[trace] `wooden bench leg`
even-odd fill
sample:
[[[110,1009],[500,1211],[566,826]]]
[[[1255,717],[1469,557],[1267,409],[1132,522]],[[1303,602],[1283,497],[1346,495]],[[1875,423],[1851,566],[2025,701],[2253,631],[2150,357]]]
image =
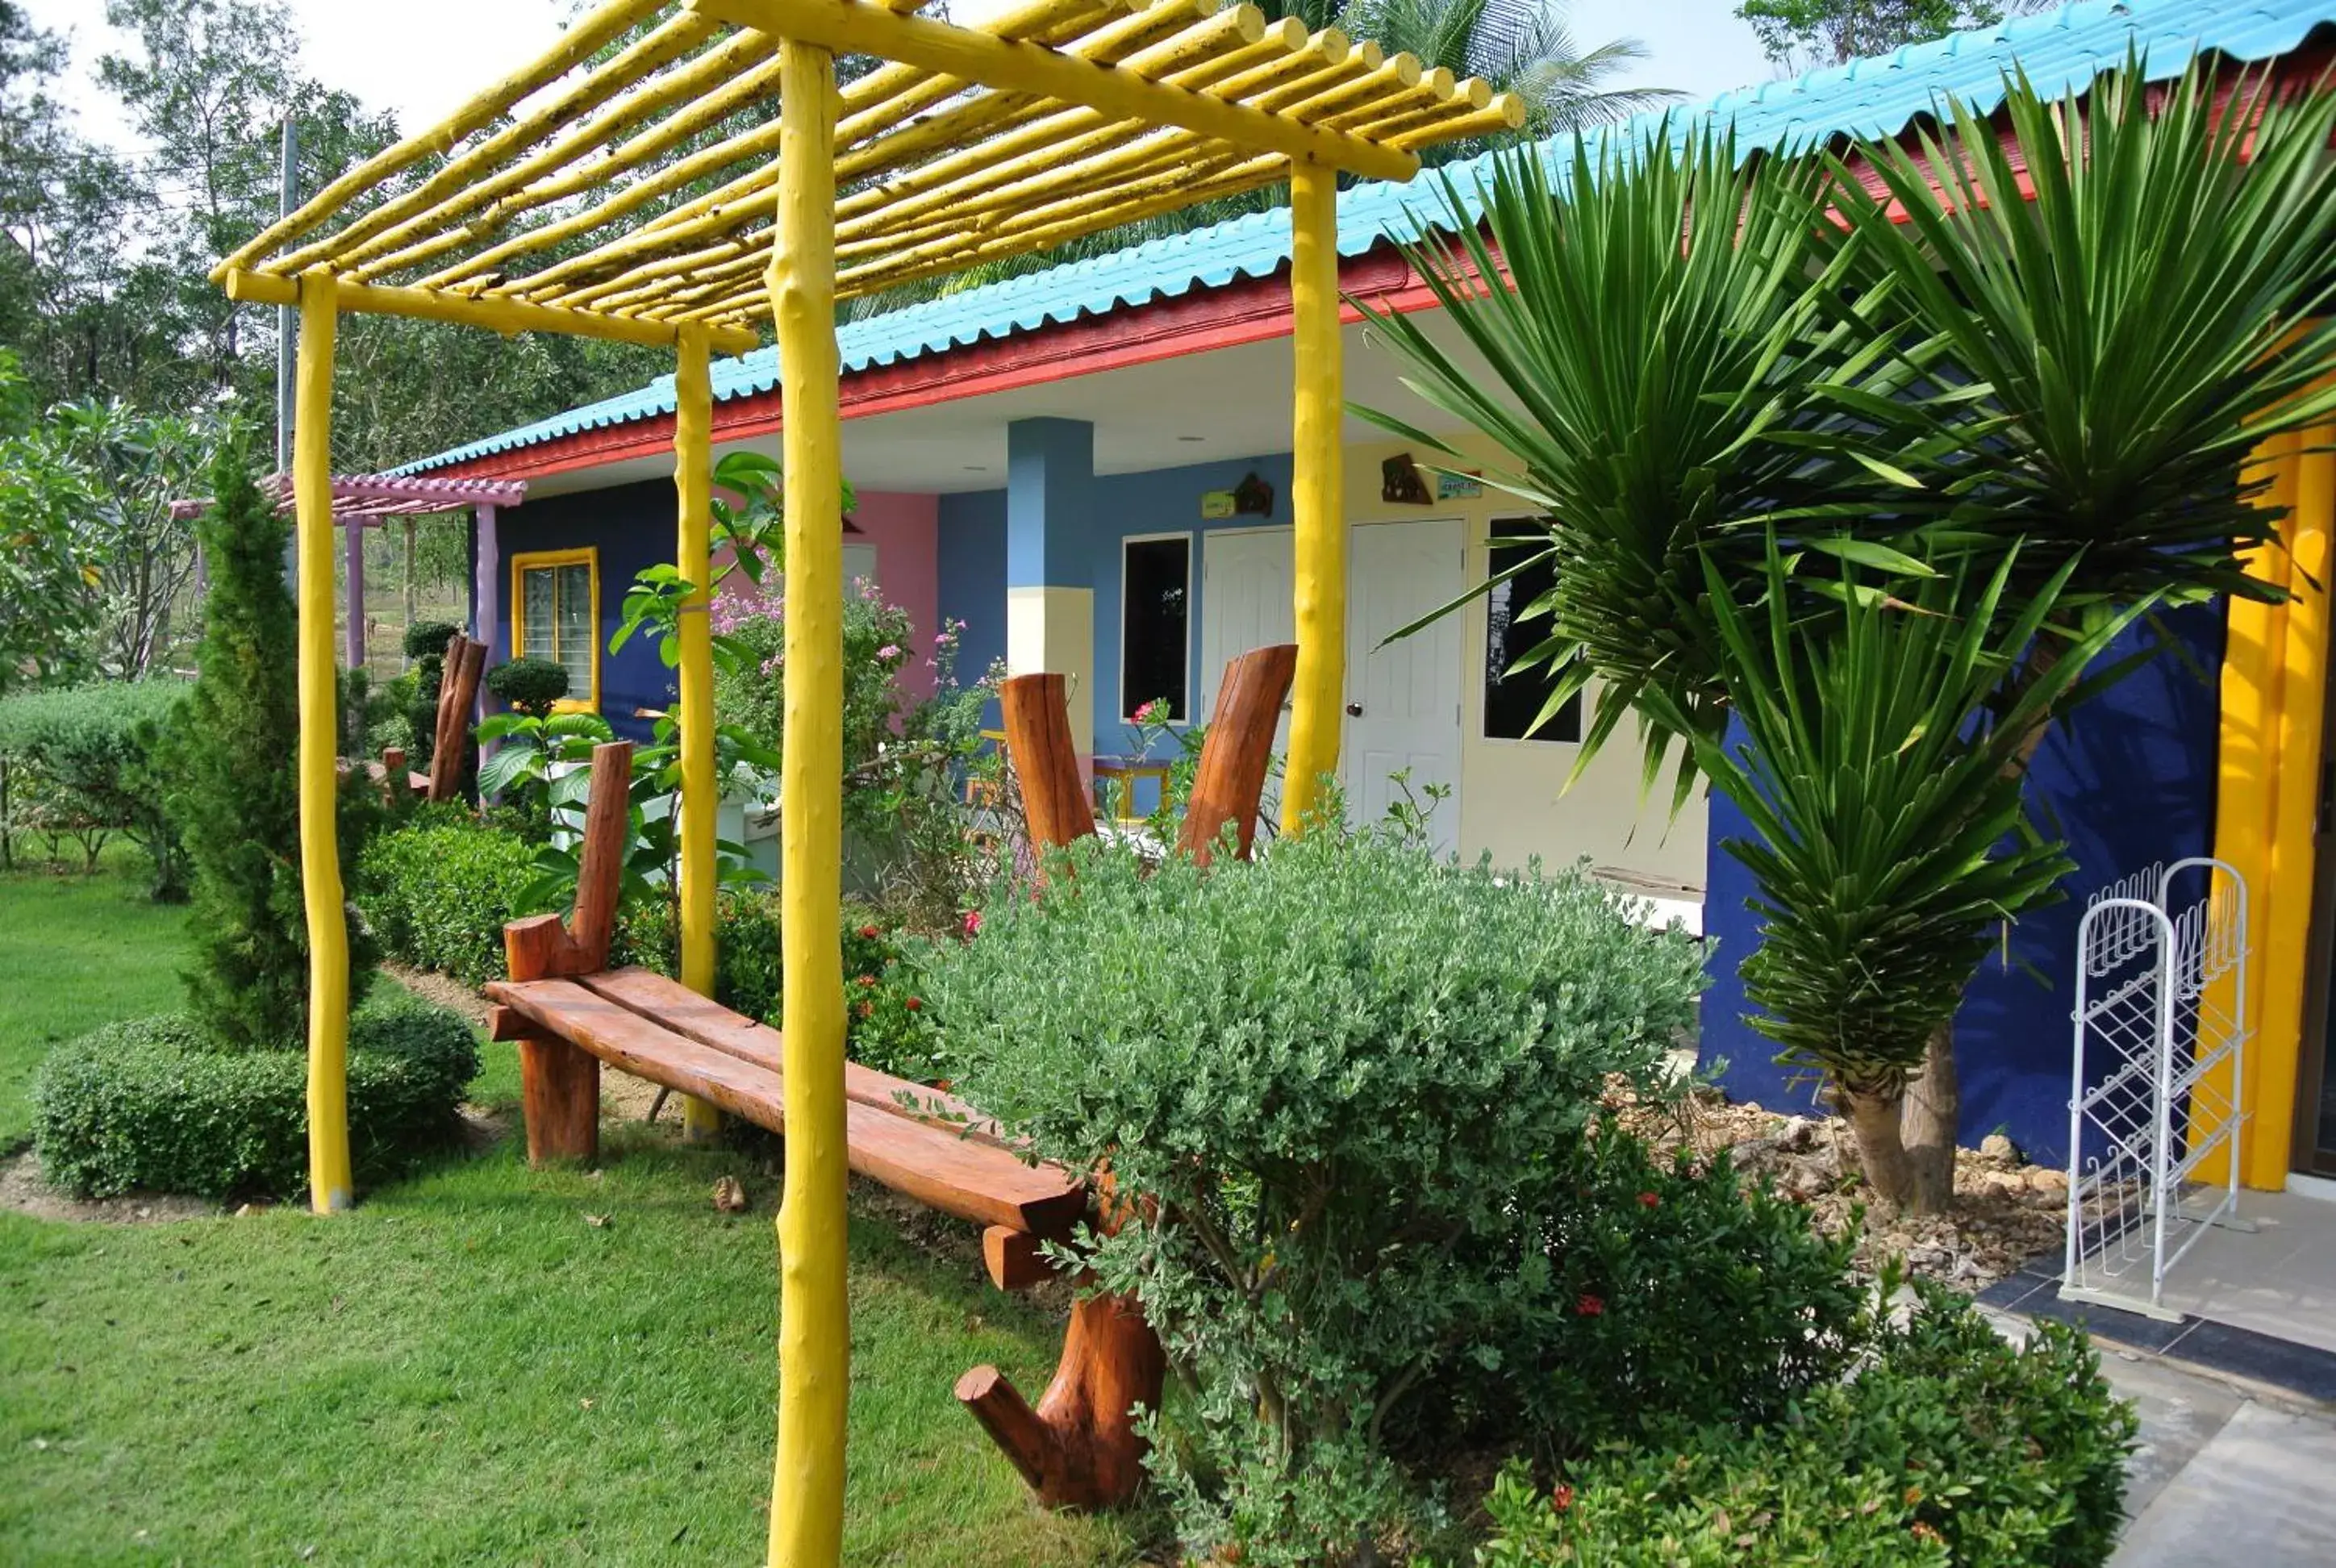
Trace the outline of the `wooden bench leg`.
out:
[[[567,1041],[551,1037],[530,1037],[518,1041],[528,1154],[531,1166],[558,1159],[596,1160],[598,1156],[599,1060]]]
[[[1093,1511],[1121,1505],[1132,1498],[1144,1479],[1144,1442],[1136,1429],[1132,1407],[1159,1408],[1166,1367],[1163,1349],[1133,1297],[1095,1294],[1075,1304],[1056,1373],[1035,1411],[998,1368],[985,1365],[967,1372],[956,1386],[956,1394],[1047,1505]]]

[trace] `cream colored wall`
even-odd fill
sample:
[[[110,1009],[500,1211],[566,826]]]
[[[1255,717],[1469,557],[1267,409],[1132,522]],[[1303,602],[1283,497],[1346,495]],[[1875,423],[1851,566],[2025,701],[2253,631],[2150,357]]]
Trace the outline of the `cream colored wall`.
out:
[[[1636,734],[1627,723],[1571,790],[1565,784],[1581,748],[1568,742],[1484,740],[1480,661],[1485,636],[1485,610],[1481,599],[1464,609],[1460,840],[1464,859],[1489,852],[1497,865],[1521,865],[1535,855],[1554,867],[1586,857],[1598,868],[1699,895],[1705,881],[1708,816],[1700,794],[1672,818],[1667,782],[1642,805]],[[1469,583],[1481,582],[1491,570],[1488,542],[1491,520],[1530,511],[1524,504],[1488,486],[1478,498],[1441,501],[1426,507],[1381,501],[1381,462],[1409,448],[1399,443],[1349,444],[1346,483],[1348,517],[1354,522],[1459,517],[1465,524]],[[1471,443],[1470,451],[1490,456],[1490,445]]]

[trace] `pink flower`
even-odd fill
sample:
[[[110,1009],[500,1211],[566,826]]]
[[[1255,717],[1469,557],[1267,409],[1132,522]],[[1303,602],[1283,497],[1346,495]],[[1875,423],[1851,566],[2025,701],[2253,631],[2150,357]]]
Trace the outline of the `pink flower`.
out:
[[[1151,723],[1157,701],[1148,701],[1137,706],[1132,716],[1133,722],[1141,725]]]
[[[962,934],[968,939],[976,935],[981,928],[982,919],[980,912],[977,910],[969,910],[964,913],[961,924]]]
[[[876,657],[880,662],[888,664],[897,660],[902,657],[903,651],[898,645],[887,643],[877,650]]]

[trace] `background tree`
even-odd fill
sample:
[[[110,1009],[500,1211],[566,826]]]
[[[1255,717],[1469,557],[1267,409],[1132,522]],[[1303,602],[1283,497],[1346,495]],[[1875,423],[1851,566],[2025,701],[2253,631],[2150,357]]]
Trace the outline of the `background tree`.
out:
[[[305,1038],[308,956],[299,859],[296,614],[282,569],[287,527],[252,479],[248,440],[238,431],[219,443],[209,478],[212,502],[200,527],[211,573],[198,680],[166,738],[162,775],[176,781],[168,807],[181,833],[191,877],[193,965],[185,974],[191,1014],[225,1047],[245,1049],[281,1048]],[[360,921],[351,920],[351,985],[361,991],[372,966]],[[356,838],[344,833],[342,852],[352,854]]]
[[[102,568],[82,523],[99,501],[91,475],[54,424],[37,414],[13,353],[0,347],[0,693],[76,673],[83,638],[92,622]]]
[[[1992,25],[2010,15],[2049,9],[2058,0],[1741,0],[1736,15],[1751,24],[1767,57],[1781,70],[1794,73],[1883,54],[1907,44],[1930,41],[1959,29]]]

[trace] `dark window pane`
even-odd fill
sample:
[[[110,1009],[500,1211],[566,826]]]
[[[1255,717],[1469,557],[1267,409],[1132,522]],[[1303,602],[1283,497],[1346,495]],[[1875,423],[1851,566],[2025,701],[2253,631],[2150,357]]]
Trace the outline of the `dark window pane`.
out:
[[[1191,542],[1187,538],[1128,541],[1124,546],[1124,614],[1121,655],[1121,715],[1125,718],[1144,703],[1165,698],[1174,719],[1183,720],[1191,716],[1187,700],[1188,632]]]
[[[1530,728],[1544,706],[1552,685],[1546,668],[1539,666],[1517,675],[1508,674],[1512,665],[1547,639],[1552,627],[1545,614],[1521,622],[1520,616],[1551,591],[1555,581],[1552,569],[1546,561],[1526,569],[1488,593],[1484,697],[1484,735],[1487,738],[1579,742],[1582,734],[1581,696],[1577,694],[1537,730]],[[1504,547],[1502,540],[1537,541],[1547,537],[1543,524],[1533,519],[1500,519],[1492,523],[1491,567],[1497,572],[1533,549],[1531,543]]]

